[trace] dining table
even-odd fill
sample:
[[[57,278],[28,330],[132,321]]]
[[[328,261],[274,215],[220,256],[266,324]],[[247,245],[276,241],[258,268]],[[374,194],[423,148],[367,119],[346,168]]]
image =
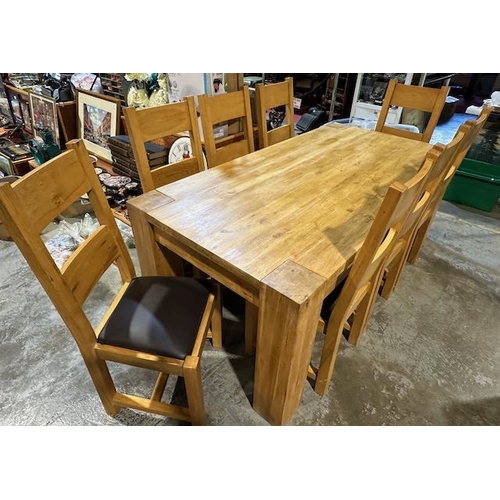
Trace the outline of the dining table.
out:
[[[185,260],[246,300],[246,328],[255,330],[255,366],[252,404],[255,411],[272,425],[288,425],[300,405],[305,386],[323,300],[346,276],[391,183],[407,181],[416,173],[431,145],[427,143],[346,125],[331,123],[138,196],[128,201],[128,209],[142,275],[182,274]]]

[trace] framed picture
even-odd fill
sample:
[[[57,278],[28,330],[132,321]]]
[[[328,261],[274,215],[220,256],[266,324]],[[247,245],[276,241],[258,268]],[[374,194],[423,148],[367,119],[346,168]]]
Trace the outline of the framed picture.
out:
[[[77,89],[76,93],[77,111],[77,130],[78,138],[83,139],[88,151],[98,157],[108,162],[112,162],[111,152],[108,145],[108,138],[114,136],[119,135],[120,113],[120,100],[116,98],[93,92]]]
[[[9,98],[11,105],[12,113],[15,120],[16,125],[20,125],[23,124],[23,118],[21,108],[21,106],[18,95],[13,93],[9,92]]]
[[[206,89],[205,77],[205,73],[168,73],[168,94],[169,102],[175,102],[182,101],[187,96],[191,95],[195,96],[195,100],[197,101],[197,95],[205,93]]]
[[[24,130],[30,134],[32,134],[31,114],[30,112],[29,97],[21,95],[19,95],[19,101],[23,122]]]
[[[56,101],[53,98],[32,92],[29,93],[31,117],[31,125],[32,133],[35,139],[43,140],[41,133],[43,129],[49,129],[53,135],[55,143],[59,144],[59,129],[57,117]]]
[[[13,125],[13,119],[12,112],[9,100],[6,89],[1,78],[0,79],[0,127],[10,126]]]
[[[225,93],[225,77],[224,73],[209,73],[208,76],[209,80],[207,86],[207,91],[208,95],[219,95]]]

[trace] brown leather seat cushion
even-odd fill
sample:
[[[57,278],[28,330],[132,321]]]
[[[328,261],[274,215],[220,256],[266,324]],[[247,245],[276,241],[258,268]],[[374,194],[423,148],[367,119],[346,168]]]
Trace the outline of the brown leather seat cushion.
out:
[[[154,276],[156,277],[138,277],[132,280],[122,299],[109,318],[97,340],[99,343],[137,350],[153,354],[183,359],[192,351],[202,317],[213,284],[208,280],[200,280],[192,278]]]

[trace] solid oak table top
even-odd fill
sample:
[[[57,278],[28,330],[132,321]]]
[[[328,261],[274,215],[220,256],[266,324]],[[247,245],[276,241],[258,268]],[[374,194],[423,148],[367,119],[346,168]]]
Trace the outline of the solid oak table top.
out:
[[[256,287],[262,279],[286,261],[292,261],[325,278],[328,289],[332,289],[340,276],[350,265],[364,238],[390,184],[396,180],[403,182],[414,176],[431,144],[336,124],[323,127],[245,156],[158,189],[167,198],[147,212],[148,221],[161,229],[162,234],[170,236],[195,249],[215,263],[231,270],[242,280]]]

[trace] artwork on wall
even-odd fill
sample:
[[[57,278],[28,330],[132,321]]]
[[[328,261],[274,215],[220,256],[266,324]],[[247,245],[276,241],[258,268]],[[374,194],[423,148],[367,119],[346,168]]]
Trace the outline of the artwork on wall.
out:
[[[77,107],[77,125],[78,137],[82,139],[88,151],[103,160],[111,162],[112,158],[110,149],[108,145],[108,138],[119,134],[120,106],[120,100],[109,96],[93,92],[77,89],[76,95]]]
[[[0,77],[0,127],[9,126],[13,124],[13,120],[11,108],[8,97],[7,92],[3,83],[2,79]]]
[[[225,77],[224,73],[208,73],[208,84],[207,86],[209,90],[208,93],[210,95],[218,95],[222,94],[226,92],[225,87]]]
[[[12,112],[16,123],[18,125],[23,123],[23,117],[21,109],[21,105],[19,99],[17,95],[12,95],[10,100]]]
[[[34,138],[40,140],[44,140],[42,133],[42,131],[49,129],[52,134],[55,143],[59,145],[59,130],[56,106],[56,102],[54,98],[31,92],[29,94],[31,118],[31,127]]]
[[[22,117],[24,130],[30,134],[32,134],[31,114],[29,104],[30,101],[28,96],[24,96],[20,95],[19,98],[19,102],[21,110]]]
[[[168,73],[168,96],[169,102],[175,102],[182,101],[186,96],[191,95],[195,96],[196,101],[199,94],[205,93],[205,73]]]

